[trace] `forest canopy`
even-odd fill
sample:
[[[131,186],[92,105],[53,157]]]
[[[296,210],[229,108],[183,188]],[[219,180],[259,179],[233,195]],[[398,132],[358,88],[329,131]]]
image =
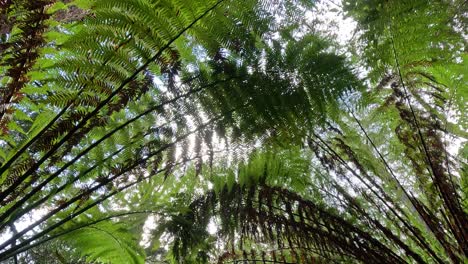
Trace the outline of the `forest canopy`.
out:
[[[462,0],[189,0],[0,0],[0,263],[72,264],[187,263],[462,263],[468,262],[468,126],[466,114],[468,89],[467,70],[468,4]]]

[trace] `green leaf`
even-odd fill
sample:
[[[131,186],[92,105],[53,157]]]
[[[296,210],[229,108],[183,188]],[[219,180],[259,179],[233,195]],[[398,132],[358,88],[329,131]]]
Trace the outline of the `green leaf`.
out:
[[[62,237],[62,240],[72,246],[84,257],[90,262],[97,262],[117,264],[144,264],[145,256],[143,249],[138,244],[138,236],[129,230],[131,229],[126,225],[127,224],[109,221],[82,228],[72,232]]]

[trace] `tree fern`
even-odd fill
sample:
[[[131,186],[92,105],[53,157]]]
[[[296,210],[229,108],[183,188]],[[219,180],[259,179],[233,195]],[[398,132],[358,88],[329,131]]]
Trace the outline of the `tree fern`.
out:
[[[81,228],[66,235],[61,237],[61,240],[73,247],[81,249],[79,253],[86,257],[87,262],[114,263],[144,263],[144,254],[138,244],[138,237],[133,237],[131,232],[126,228],[124,223],[118,223],[109,222],[105,223],[101,223],[87,227]]]
[[[192,1],[146,0],[88,1],[45,2],[5,1],[0,6],[0,35],[2,102],[0,109],[0,233],[7,236],[0,244],[0,260],[32,261],[50,246],[56,260],[121,263],[143,262],[144,255],[137,239],[149,214],[161,225],[152,233],[147,261],[169,254],[177,262],[239,261],[312,262],[459,262],[466,258],[466,223],[463,156],[448,152],[449,138],[465,138],[463,115],[464,103],[463,16],[458,8],[463,2],[396,1],[383,3],[372,1],[343,1],[344,10],[358,22],[359,37],[353,58],[303,18],[314,11],[311,1]],[[361,81],[352,62],[360,60],[369,68],[371,82]],[[39,209],[45,212],[21,230],[14,227]],[[219,238],[206,231],[207,224],[219,222]],[[156,245],[169,236],[170,252]],[[61,249],[70,249],[70,254],[54,254]],[[99,239],[110,242],[98,248]]]

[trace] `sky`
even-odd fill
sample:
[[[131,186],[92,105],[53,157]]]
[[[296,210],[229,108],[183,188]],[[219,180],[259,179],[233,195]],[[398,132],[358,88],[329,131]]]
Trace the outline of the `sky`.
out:
[[[337,33],[337,37],[336,41],[341,45],[346,46],[350,41],[353,37],[357,24],[353,19],[349,17],[345,18],[341,5],[338,0],[331,0],[327,1],[322,1],[316,5],[319,11],[320,12],[316,13],[307,10],[306,17],[311,20],[316,16],[325,23],[321,25],[317,25],[320,30],[324,30],[329,31],[330,27],[332,27],[332,31]]]

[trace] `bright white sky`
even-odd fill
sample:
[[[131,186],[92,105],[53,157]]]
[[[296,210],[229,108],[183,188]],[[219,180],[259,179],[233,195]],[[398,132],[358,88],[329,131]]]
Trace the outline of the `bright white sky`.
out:
[[[342,45],[346,46],[352,38],[357,25],[355,21],[351,18],[345,18],[341,8],[341,4],[336,4],[337,0],[323,1],[317,4],[317,7],[319,11],[318,13],[311,11],[306,11],[306,17],[312,20],[315,16],[322,21],[327,22],[322,25],[317,25],[319,30],[328,31],[328,32],[332,31],[337,33],[337,42]]]

